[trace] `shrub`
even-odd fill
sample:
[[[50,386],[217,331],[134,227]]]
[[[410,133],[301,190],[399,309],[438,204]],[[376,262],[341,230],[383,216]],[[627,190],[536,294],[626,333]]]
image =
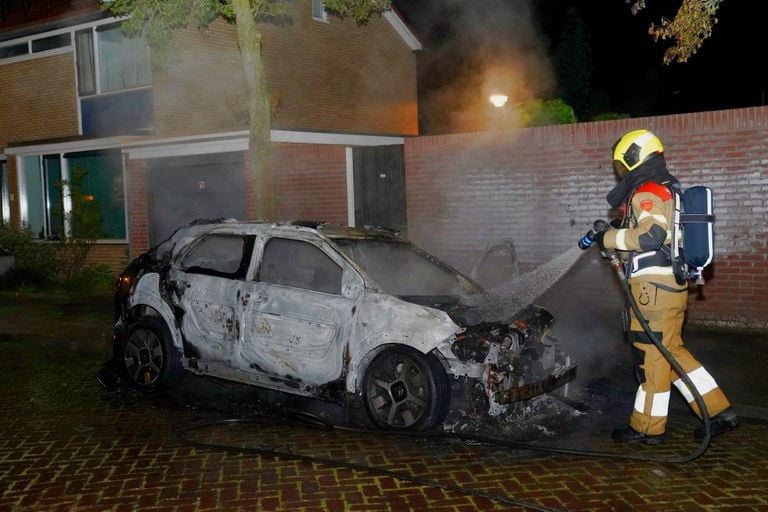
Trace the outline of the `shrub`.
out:
[[[573,108],[560,99],[546,100],[537,99],[524,104],[523,114],[523,118],[525,126],[540,126],[577,123],[577,120]]]
[[[110,267],[103,264],[85,266],[76,273],[69,276],[62,282],[62,287],[65,292],[75,295],[110,295],[114,290],[115,276]]]
[[[55,248],[52,244],[39,241],[34,238],[29,230],[3,224],[0,228],[0,251],[15,256],[15,269],[7,274],[4,279],[4,285],[9,286],[19,286],[24,284],[44,287],[52,284],[58,269],[58,260]]]
[[[65,188],[68,188],[68,195],[72,205],[71,211],[65,214],[72,230],[59,245],[59,272],[62,282],[66,283],[84,273],[86,269],[86,261],[95,241],[101,237],[103,221],[98,201],[91,195],[86,193],[85,184],[87,177],[87,171],[79,166],[74,166],[71,172],[71,179],[60,184],[63,193]]]

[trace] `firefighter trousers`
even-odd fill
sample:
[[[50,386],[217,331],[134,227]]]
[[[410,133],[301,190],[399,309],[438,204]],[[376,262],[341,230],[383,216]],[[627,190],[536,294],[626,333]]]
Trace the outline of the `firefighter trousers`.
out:
[[[703,397],[709,416],[713,417],[729,407],[730,403],[709,372],[684,348],[681,334],[688,298],[687,288],[679,291],[672,286],[650,282],[639,282],[630,284],[631,291],[640,311],[647,321],[654,334],[673,355]],[[692,393],[654,344],[648,338],[633,311],[630,311],[630,339],[633,344],[633,352],[639,384],[629,425],[637,431],[649,435],[658,435],[664,433],[667,420],[670,392],[672,383],[679,390],[697,415],[701,415]]]

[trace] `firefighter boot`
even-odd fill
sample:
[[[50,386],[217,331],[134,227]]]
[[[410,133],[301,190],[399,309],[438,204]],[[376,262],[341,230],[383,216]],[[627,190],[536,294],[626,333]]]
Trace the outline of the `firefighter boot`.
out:
[[[740,423],[737,416],[731,407],[730,407],[714,417],[710,419],[711,437],[715,437],[738,427]],[[705,429],[703,426],[696,429],[694,433],[695,439],[700,440],[704,438],[705,434]]]
[[[648,435],[637,431],[630,426],[619,428],[613,430],[611,436],[613,439],[619,442],[630,443],[635,443],[637,442],[652,445],[660,444],[664,442],[664,434],[654,435]]]

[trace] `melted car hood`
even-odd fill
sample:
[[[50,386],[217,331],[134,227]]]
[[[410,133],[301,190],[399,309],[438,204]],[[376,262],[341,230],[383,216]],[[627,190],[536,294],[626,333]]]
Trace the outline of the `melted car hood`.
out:
[[[448,314],[452,321],[461,327],[466,327],[476,325],[483,322],[483,309],[465,298],[445,295],[437,295],[433,296],[397,296],[402,300],[413,303],[438,309]]]

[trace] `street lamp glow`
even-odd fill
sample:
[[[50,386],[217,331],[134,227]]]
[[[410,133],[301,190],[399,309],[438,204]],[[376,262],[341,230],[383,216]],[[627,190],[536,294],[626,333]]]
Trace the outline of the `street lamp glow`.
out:
[[[503,107],[506,103],[508,99],[508,96],[503,94],[495,94],[490,96],[489,100],[495,107],[499,108]]]

